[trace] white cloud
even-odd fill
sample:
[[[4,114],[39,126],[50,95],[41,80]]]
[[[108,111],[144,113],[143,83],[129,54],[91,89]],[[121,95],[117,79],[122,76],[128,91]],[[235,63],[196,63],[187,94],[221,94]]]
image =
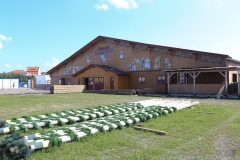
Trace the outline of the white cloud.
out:
[[[0,35],[0,40],[8,41],[13,39],[11,37],[7,37],[3,35]]]
[[[7,37],[3,35],[0,35],[0,49],[4,48],[3,47],[2,41],[8,41],[13,39],[11,37]]]
[[[22,64],[15,65],[18,67],[16,68],[22,68]]]
[[[106,4],[102,4],[100,5],[95,5],[95,8],[99,10],[101,9],[105,10],[109,9],[109,6]]]
[[[98,0],[100,4],[99,6],[99,4],[95,5],[95,8],[99,10],[101,10],[99,9],[105,10],[109,9],[109,5],[105,3],[108,3],[114,5],[116,8],[121,9],[130,9],[134,8],[132,9],[138,8],[138,5],[136,1],[141,2],[153,2],[153,0]]]
[[[4,48],[3,47],[3,45],[1,41],[0,42],[0,49]]]
[[[139,0],[142,2],[153,2],[153,0]]]
[[[214,46],[217,47],[221,47],[223,45],[220,43],[215,43]]]
[[[131,8],[137,8],[138,6],[135,0],[108,0],[109,2],[110,3],[114,5],[118,8],[130,9]]]
[[[52,67],[56,66],[59,62],[59,60],[54,57],[53,56],[53,61],[50,63],[47,62],[43,64],[46,66],[49,67],[53,68]]]
[[[10,68],[12,67],[8,64],[3,65],[6,67],[4,68]]]

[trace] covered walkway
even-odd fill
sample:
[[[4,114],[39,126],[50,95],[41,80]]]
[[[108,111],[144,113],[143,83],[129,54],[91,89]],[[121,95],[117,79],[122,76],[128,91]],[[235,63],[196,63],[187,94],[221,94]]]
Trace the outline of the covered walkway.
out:
[[[209,94],[215,94],[217,89],[218,91],[218,96],[221,96],[223,92],[226,97],[227,95],[227,90],[229,74],[227,73],[230,71],[236,71],[237,73],[238,87],[238,91],[237,95],[239,99],[240,97],[240,66],[235,66],[233,67],[221,67],[201,68],[191,68],[189,69],[185,68],[173,70],[164,70],[167,74],[167,88],[168,94],[172,93],[177,90],[182,90],[183,93],[190,93],[194,95],[198,94],[202,94],[201,91],[204,88],[209,88]],[[209,73],[211,72],[214,73],[218,73],[224,77],[224,80],[222,84],[208,84],[204,83],[200,84],[196,84],[196,80],[200,73]],[[177,78],[177,83],[173,84],[170,84],[170,78],[175,74],[183,74],[183,73],[192,77],[193,81],[192,84],[180,84],[180,80],[178,79]],[[214,78],[210,80],[218,81],[220,80],[213,76],[211,77]],[[180,76],[175,76],[178,77]]]

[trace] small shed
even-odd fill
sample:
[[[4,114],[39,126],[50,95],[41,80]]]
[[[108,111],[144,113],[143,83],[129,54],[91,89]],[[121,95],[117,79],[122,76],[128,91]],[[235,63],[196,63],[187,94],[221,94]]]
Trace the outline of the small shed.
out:
[[[86,85],[86,90],[92,90],[111,89],[128,89],[128,79],[129,73],[104,65],[95,64],[91,64],[86,67],[72,75],[74,77],[74,81],[75,85]]]

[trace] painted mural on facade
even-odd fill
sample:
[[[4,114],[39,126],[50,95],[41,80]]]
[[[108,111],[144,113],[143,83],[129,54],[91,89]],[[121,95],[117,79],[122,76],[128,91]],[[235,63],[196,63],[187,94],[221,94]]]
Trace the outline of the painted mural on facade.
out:
[[[70,66],[66,66],[64,69],[64,75],[69,75],[72,69],[72,67]]]
[[[108,46],[104,47],[97,47],[99,48],[95,51],[94,52],[96,56],[100,55],[104,55],[109,54],[114,52],[114,48],[111,48]]]
[[[132,62],[130,62],[130,65],[129,63],[128,67],[130,71],[141,71],[150,70],[150,58],[148,57],[136,57],[138,58],[133,58]]]
[[[177,56],[183,58],[192,58],[193,57],[193,53],[181,51],[175,51],[174,54],[174,56]]]
[[[83,69],[83,67],[79,65],[75,65],[77,66],[73,66],[73,71],[72,72],[73,74]]]
[[[64,69],[64,75],[70,75],[75,73],[81,70],[82,68],[83,70],[83,67],[79,65],[75,65],[77,66],[66,66]]]
[[[171,63],[169,59],[167,57],[165,60],[165,69],[171,69],[172,64]]]
[[[161,66],[160,68],[161,61],[161,57],[159,56],[158,55],[155,59],[154,70],[160,70]]]
[[[210,62],[215,63],[222,63],[222,57],[214,56],[204,55],[200,55],[199,59],[202,61]]]

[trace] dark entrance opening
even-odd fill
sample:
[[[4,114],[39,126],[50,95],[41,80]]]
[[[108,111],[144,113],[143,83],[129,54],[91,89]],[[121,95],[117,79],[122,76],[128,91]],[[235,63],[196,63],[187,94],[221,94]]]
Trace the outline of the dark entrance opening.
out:
[[[110,89],[114,89],[114,77],[110,77]]]
[[[59,81],[60,86],[61,85],[65,85],[65,78],[61,78]]]
[[[237,82],[237,74],[232,74],[232,82]]]
[[[85,85],[87,86],[87,90],[93,90],[93,78],[85,78]]]

